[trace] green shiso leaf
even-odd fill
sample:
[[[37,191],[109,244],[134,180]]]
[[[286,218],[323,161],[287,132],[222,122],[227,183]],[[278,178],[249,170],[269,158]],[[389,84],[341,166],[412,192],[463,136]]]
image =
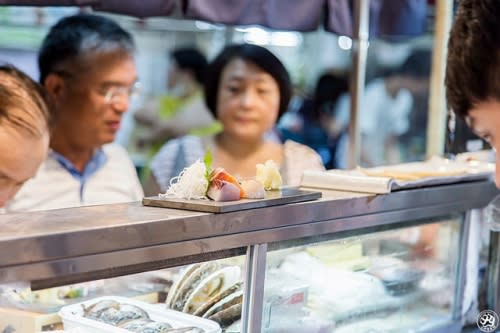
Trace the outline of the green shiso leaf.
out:
[[[207,147],[204,157],[204,162],[206,169],[206,171],[205,176],[208,182],[210,181],[210,175],[212,171],[212,155],[211,151],[209,147]]]

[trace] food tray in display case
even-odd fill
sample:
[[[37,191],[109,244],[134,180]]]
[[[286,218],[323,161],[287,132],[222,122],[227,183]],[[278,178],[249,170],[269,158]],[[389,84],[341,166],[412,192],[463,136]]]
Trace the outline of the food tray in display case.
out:
[[[123,304],[135,306],[140,308],[146,312],[150,319],[156,322],[167,323],[174,328],[195,327],[203,330],[203,333],[220,333],[221,329],[219,325],[213,321],[188,314],[158,306],[135,300],[123,297],[107,296],[80,303],[78,303],[63,307],[58,313],[62,320],[65,330],[80,328],[86,331],[92,332],[109,333],[129,333],[132,331],[115,326],[111,324],[107,324],[94,319],[84,317],[86,311],[99,302],[108,301],[113,301],[123,305]]]
[[[266,191],[265,199],[243,199],[235,201],[231,201],[221,202],[209,200],[192,200],[172,198],[163,199],[158,197],[145,197],[142,202],[144,206],[149,206],[169,208],[189,210],[213,213],[223,213],[257,208],[261,208],[279,205],[315,200],[320,198],[323,193],[316,191],[307,191],[292,187],[288,187],[277,191]]]

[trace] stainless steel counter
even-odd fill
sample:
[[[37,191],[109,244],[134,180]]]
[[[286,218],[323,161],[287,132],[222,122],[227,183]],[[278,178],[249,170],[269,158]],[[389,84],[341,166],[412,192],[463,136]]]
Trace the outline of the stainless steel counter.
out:
[[[59,283],[78,281],[119,275],[199,261],[201,255],[213,258],[226,256],[230,253],[245,253],[247,246],[329,233],[354,232],[368,228],[379,228],[394,224],[457,212],[463,212],[486,205],[497,192],[492,182],[481,181],[397,192],[378,196],[347,192],[323,191],[323,198],[315,201],[221,214],[210,214],[162,208],[145,207],[137,203],[95,206],[16,214],[0,216],[0,282],[23,281],[41,281],[44,286],[54,285],[50,280],[57,278]]]

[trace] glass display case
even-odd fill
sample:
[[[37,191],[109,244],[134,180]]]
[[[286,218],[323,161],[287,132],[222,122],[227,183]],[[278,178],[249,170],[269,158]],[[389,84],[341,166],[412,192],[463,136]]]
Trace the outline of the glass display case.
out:
[[[269,244],[267,258],[262,332],[293,331],[293,327],[312,327],[302,332],[321,332],[326,330],[332,332],[409,332],[417,328],[424,332],[452,322],[455,297],[455,284],[457,280],[460,242],[460,227],[463,222],[463,214],[407,222],[404,227],[383,231],[343,236],[336,234],[318,236],[290,241],[282,241]]]
[[[366,332],[460,332],[467,256],[478,249],[468,247],[469,211],[486,205],[498,192],[491,181],[470,182],[395,192],[377,196],[351,192],[323,191],[320,200],[218,214],[143,206],[139,203],[95,206],[0,216],[0,282],[3,292],[0,297],[0,331],[33,332],[58,329],[65,309],[81,301],[86,310],[101,297],[128,297],[154,304],[145,306],[153,312],[185,313],[219,324],[224,332]],[[10,299],[6,290],[26,290],[26,287],[44,297],[54,297],[62,303],[48,309]],[[200,322],[208,333],[210,328]]]

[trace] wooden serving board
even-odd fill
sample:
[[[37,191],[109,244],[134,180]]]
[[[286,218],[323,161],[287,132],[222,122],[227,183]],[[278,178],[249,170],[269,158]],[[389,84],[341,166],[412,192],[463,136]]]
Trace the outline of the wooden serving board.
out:
[[[211,200],[193,200],[169,198],[165,199],[161,199],[157,196],[153,197],[145,197],[142,201],[143,205],[148,206],[170,208],[215,213],[224,213],[250,209],[267,207],[292,203],[316,200],[322,196],[322,192],[301,190],[297,188],[284,188],[278,191],[266,191],[265,199],[243,199],[235,201],[219,202]]]

